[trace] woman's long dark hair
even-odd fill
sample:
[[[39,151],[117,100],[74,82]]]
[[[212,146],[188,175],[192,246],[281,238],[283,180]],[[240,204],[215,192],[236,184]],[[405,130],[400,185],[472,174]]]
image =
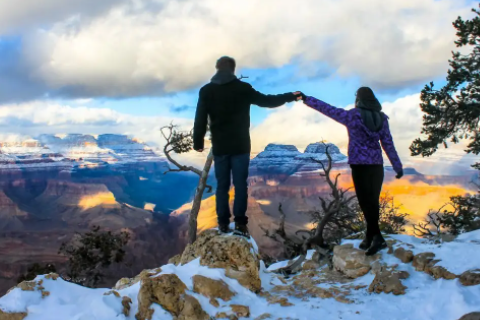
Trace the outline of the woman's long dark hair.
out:
[[[381,130],[383,126],[384,119],[384,115],[381,111],[382,107],[380,103],[376,97],[372,89],[368,87],[362,87],[357,90],[356,95],[355,107],[359,109],[361,114],[363,123],[370,131],[377,132]]]

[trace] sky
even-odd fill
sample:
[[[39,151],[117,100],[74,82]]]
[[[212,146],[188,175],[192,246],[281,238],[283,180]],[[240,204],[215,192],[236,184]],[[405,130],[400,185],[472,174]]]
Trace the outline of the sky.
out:
[[[451,23],[459,16],[469,18],[478,1],[462,0],[300,0],[295,2],[283,0],[101,0],[25,0],[0,2],[0,140],[17,140],[43,133],[130,134],[158,147],[163,144],[158,128],[173,121],[183,128],[191,128],[199,90],[214,75],[215,60],[227,54],[237,59],[237,75],[247,76],[246,80],[262,93],[275,94],[299,90],[339,107],[352,108],[356,89],[361,86],[370,86],[376,93],[390,119],[390,124],[399,153],[404,161],[432,172],[432,161],[437,164],[459,158],[467,165],[475,160],[464,156],[461,145],[442,152],[426,162],[410,158],[408,146],[420,133],[422,115],[419,106],[419,93],[426,83],[433,81],[439,86],[444,83],[451,51],[455,49],[455,30]],[[292,103],[277,109],[252,108],[252,143],[254,152],[259,152],[269,143],[293,144],[302,149],[312,142],[328,140],[345,149],[347,142],[346,129],[299,103]],[[439,164],[436,169],[447,170]]]

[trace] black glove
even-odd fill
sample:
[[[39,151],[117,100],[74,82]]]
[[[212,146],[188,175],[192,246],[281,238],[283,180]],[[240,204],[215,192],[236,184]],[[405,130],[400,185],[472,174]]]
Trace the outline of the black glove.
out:
[[[396,178],[398,179],[402,178],[404,174],[403,169],[401,169],[400,172],[397,173]]]

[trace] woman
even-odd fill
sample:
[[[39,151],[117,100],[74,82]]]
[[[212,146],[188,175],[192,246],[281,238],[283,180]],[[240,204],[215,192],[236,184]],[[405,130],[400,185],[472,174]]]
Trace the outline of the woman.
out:
[[[389,129],[388,118],[382,111],[382,107],[371,89],[367,87],[361,87],[356,94],[355,108],[351,110],[346,110],[334,107],[318,99],[307,96],[300,92],[294,93],[300,96],[306,105],[320,112],[347,127],[349,138],[348,156],[357,197],[367,223],[366,237],[360,245],[361,249],[366,250],[366,255],[373,255],[387,246],[379,227],[379,200],[384,177],[383,159],[381,145],[386,153],[396,173],[396,178],[400,179],[403,175],[402,164],[395,149],[391,134]]]

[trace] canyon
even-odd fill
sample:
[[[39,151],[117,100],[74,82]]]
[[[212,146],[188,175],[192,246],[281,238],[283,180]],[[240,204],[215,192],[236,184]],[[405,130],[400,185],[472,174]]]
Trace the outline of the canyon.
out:
[[[128,231],[131,235],[125,263],[110,269],[103,285],[110,285],[117,277],[134,275],[146,268],[162,265],[172,256],[182,251],[186,243],[187,220],[198,177],[192,174],[182,173],[166,173],[169,164],[158,152],[140,141],[121,135],[105,135],[95,136],[78,134],[65,136],[41,135],[33,140],[0,143],[0,291],[4,292],[16,283],[16,279],[33,263],[54,263],[60,270],[65,264],[65,258],[57,254],[61,243],[67,241],[77,232],[87,232],[93,225],[112,231]],[[335,172],[341,173],[339,184],[346,188],[352,185],[346,158],[334,144],[313,143],[301,152],[294,146],[271,144],[251,161],[248,210],[251,232],[263,253],[278,258],[282,253],[277,243],[264,236],[264,229],[274,229],[279,219],[278,205],[282,203],[286,216],[286,230],[290,232],[311,227],[308,213],[319,206],[318,196],[327,194],[328,188],[320,175],[321,165],[316,161],[326,161],[325,151],[327,146],[333,158]],[[389,192],[410,216],[411,221],[422,219],[428,210],[444,203],[453,195],[475,192],[471,181],[479,178],[471,172],[457,176],[426,176],[409,167],[403,180],[395,180],[392,169],[386,166],[386,181],[384,192]],[[199,231],[216,226],[215,197],[206,193],[199,218]],[[214,178],[210,177],[210,184],[215,185]]]

